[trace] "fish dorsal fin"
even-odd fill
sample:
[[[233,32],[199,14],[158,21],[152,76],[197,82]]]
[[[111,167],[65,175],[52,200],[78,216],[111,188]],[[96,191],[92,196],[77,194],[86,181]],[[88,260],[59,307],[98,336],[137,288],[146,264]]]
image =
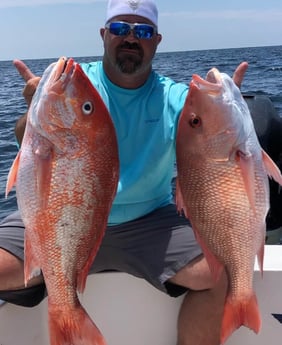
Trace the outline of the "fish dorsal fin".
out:
[[[47,209],[48,196],[50,192],[50,187],[52,175],[52,160],[53,158],[51,154],[47,157],[42,158],[37,156],[36,157],[35,164],[37,172],[37,182],[36,180],[37,186],[38,194],[42,196],[40,200],[41,205],[39,206],[43,209]]]
[[[36,187],[38,195],[42,196],[40,200],[40,208],[44,210],[47,206],[48,198],[50,191],[51,182],[54,157],[55,153],[54,152],[54,147],[52,143],[44,138],[40,136],[35,142],[32,148],[34,160],[34,168],[36,172],[35,177],[36,175]]]

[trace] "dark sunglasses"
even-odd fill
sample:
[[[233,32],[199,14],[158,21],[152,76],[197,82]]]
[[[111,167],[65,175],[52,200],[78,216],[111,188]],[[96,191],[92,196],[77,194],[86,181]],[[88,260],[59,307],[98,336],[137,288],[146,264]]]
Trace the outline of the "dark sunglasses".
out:
[[[105,27],[110,30],[108,31],[112,34],[118,36],[127,36],[130,32],[132,30],[135,37],[139,39],[151,39],[153,36],[156,31],[157,33],[157,28],[153,26],[148,24],[144,24],[134,23],[134,24],[121,21],[116,21],[118,22],[111,22],[106,24]]]

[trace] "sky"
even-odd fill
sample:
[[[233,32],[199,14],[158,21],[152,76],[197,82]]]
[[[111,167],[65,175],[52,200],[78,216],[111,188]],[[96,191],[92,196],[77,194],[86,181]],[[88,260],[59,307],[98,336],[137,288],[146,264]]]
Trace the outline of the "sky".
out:
[[[107,2],[106,0],[0,0],[0,60],[54,58],[64,55],[68,57],[93,56],[100,56],[103,52],[102,41],[100,37],[99,30],[104,24]],[[196,50],[278,45],[282,45],[282,0],[238,0],[234,1],[222,0],[156,0],[159,11],[159,32],[163,35],[163,39],[158,48],[158,52],[164,52]]]

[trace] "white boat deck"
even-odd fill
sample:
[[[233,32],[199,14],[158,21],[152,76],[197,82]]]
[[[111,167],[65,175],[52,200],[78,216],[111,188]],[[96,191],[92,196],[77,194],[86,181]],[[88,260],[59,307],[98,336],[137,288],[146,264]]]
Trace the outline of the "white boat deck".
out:
[[[92,275],[88,277],[86,290],[81,299],[84,306],[107,340],[108,345],[143,345],[147,344],[162,345],[172,345],[176,343],[176,324],[178,312],[182,298],[171,298],[158,291],[142,280],[123,273],[110,272]],[[225,345],[281,345],[282,339],[282,324],[271,314],[282,314],[282,245],[266,245],[265,250],[264,274],[262,279],[256,264],[255,269],[254,282],[262,316],[262,330],[258,336],[248,329],[242,327],[232,335]],[[49,345],[47,321],[47,304],[45,299],[39,306],[30,309],[7,304],[0,307],[0,345]]]

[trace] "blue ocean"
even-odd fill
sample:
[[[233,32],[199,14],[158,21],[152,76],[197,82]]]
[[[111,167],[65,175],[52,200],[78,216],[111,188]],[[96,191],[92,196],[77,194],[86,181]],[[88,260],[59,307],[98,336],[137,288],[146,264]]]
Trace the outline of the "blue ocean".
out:
[[[232,49],[208,50],[161,53],[157,54],[154,61],[154,68],[159,72],[174,79],[176,81],[188,83],[190,82],[192,74],[196,73],[204,76],[211,67],[217,67],[221,72],[225,72],[232,75],[238,64],[242,61],[248,61],[249,67],[241,89],[243,93],[249,93],[264,94],[270,97],[279,115],[282,117],[282,46],[272,46],[270,47],[240,48]],[[7,199],[5,199],[5,188],[7,175],[10,167],[17,152],[17,148],[14,135],[14,126],[16,121],[26,110],[26,105],[22,95],[22,91],[24,86],[24,82],[13,65],[11,61],[0,61],[0,178],[0,220],[12,211],[16,209],[16,199],[14,190],[10,193]],[[57,58],[51,59],[25,60],[25,62],[35,74],[41,75],[45,68],[52,62],[57,60]],[[99,61],[100,57],[79,57],[74,59],[79,62]]]

